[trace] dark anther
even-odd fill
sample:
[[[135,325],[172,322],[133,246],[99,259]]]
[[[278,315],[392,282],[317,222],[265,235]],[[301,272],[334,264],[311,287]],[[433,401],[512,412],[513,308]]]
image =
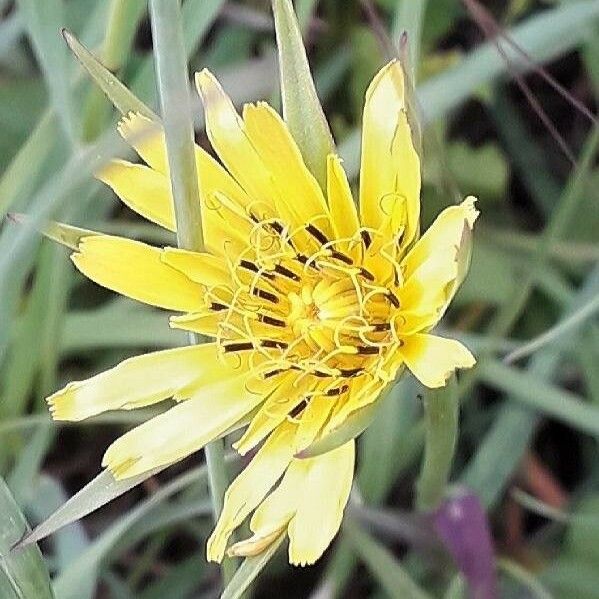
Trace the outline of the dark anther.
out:
[[[367,249],[369,248],[372,242],[372,239],[370,235],[367,231],[363,230],[360,233],[362,239],[365,247]]]
[[[350,257],[343,253],[338,251],[333,250],[331,253],[331,257],[341,261],[342,262],[348,265],[353,265],[353,261]]]
[[[399,300],[392,291],[388,290],[387,291],[387,296],[392,305],[396,308],[400,308],[400,302]]]
[[[255,287],[252,291],[253,295],[271,302],[277,304],[279,301],[278,297],[274,294],[268,291]]]
[[[255,224],[259,224],[260,222],[259,218],[252,212],[250,210],[249,214],[250,218]]]
[[[379,353],[379,349],[378,347],[368,346],[357,346],[358,354],[363,355],[375,355]]]
[[[299,416],[307,406],[307,402],[304,398],[302,401],[289,412],[289,416],[293,418],[295,418]]]
[[[249,342],[242,342],[238,343],[232,343],[224,346],[224,352],[227,353],[242,351],[252,350],[254,348],[253,343]]]
[[[240,261],[239,266],[249,271],[256,273],[260,273],[260,275],[268,279],[273,279],[274,275],[263,271],[261,272],[257,265],[250,261],[244,259]]]
[[[390,323],[381,323],[373,325],[373,328],[374,332],[380,332],[387,331],[391,329]]]
[[[214,311],[220,311],[227,310],[227,306],[226,305],[214,302],[212,302],[210,306],[210,309]]]
[[[270,226],[277,234],[282,235],[282,234],[284,230],[283,226],[280,222],[276,221],[273,221],[269,223]]]
[[[342,385],[341,387],[333,388],[326,391],[326,396],[327,396],[331,397],[340,395],[348,391],[349,389],[349,385]]]
[[[286,325],[285,321],[273,317],[267,316],[269,315],[260,314],[259,317],[259,321],[265,324],[278,327],[285,327]]]
[[[308,258],[304,254],[298,253],[296,256],[296,258],[301,264],[306,265],[308,262]],[[315,262],[310,262],[309,266],[315,270],[319,270],[318,266],[313,263]]]
[[[329,241],[325,234],[312,224],[308,224],[305,229],[318,241],[324,245]]]
[[[262,347],[268,348],[279,349],[286,349],[288,346],[288,344],[284,342],[275,340],[262,340],[261,343]]]
[[[265,380],[273,377],[285,371],[283,370],[285,369],[277,369],[272,371],[264,373],[263,377]]]
[[[289,269],[281,265],[275,265],[274,271],[278,274],[297,282],[301,281],[301,277]]]
[[[354,368],[352,369],[340,369],[340,373],[342,377],[350,378],[358,375],[362,373],[364,369],[360,368]]]
[[[360,267],[360,274],[366,279],[374,283],[375,279],[375,278],[373,274],[363,267]]]

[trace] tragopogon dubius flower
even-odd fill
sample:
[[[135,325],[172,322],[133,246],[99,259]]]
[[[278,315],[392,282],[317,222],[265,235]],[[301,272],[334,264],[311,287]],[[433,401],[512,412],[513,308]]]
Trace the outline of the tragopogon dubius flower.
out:
[[[336,429],[353,413],[374,402],[405,366],[427,387],[441,387],[456,368],[472,367],[475,359],[461,343],[430,334],[456,292],[467,268],[469,236],[477,215],[473,197],[442,212],[428,231],[419,239],[420,165],[407,116],[404,73],[396,60],[377,73],[368,90],[364,109],[359,204],[357,210],[341,160],[335,154],[327,157],[327,189],[322,189],[307,168],[282,118],[265,103],[245,105],[241,117],[215,78],[207,70],[197,75],[197,84],[205,106],[207,134],[220,162],[197,146],[196,157],[200,180],[205,251],[200,253],[171,248],[156,248],[137,241],[100,234],[83,235],[72,258],[77,268],[90,279],[120,294],[163,309],[184,313],[170,318],[171,326],[211,337],[211,343],[156,352],[132,358],[86,381],[72,383],[48,399],[54,419],[78,421],[108,410],[139,408],[174,397],[176,405],[118,438],[105,453],[103,464],[118,478],[129,477],[181,459],[231,430],[248,425],[234,446],[242,455],[260,446],[254,458],[228,489],[223,512],[208,543],[209,560],[223,559],[231,533],[253,512],[250,527],[255,535],[229,548],[236,555],[258,554],[285,531],[289,535],[290,562],[305,565],[319,558],[338,530],[351,487],[354,464],[354,440],[315,458],[299,459],[297,454]],[[113,160],[98,175],[127,205],[146,218],[170,230],[176,230],[163,131],[133,112],[120,121],[119,131],[134,147],[146,165]]]

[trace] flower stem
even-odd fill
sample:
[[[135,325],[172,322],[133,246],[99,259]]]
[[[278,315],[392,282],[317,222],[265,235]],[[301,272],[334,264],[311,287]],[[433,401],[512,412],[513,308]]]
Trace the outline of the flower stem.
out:
[[[176,214],[178,245],[188,250],[201,251],[204,247],[202,231],[201,213],[189,95],[189,88],[179,0],[149,0],[156,66],[156,72],[160,98],[172,189]],[[205,451],[215,518],[220,514],[228,479],[224,456],[224,445],[222,440],[216,440],[206,446]],[[235,562],[226,559],[221,570],[225,586],[235,572]],[[192,342],[198,342],[197,337],[191,336]]]
[[[416,506],[421,511],[431,511],[437,508],[443,499],[449,477],[457,440],[459,404],[455,380],[453,377],[445,387],[428,391],[424,400],[425,420],[426,427],[424,457],[420,475],[417,484]]]

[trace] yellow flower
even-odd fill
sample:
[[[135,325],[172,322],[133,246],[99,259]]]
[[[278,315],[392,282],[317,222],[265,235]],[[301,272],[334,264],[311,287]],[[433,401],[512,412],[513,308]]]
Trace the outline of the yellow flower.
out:
[[[331,154],[327,160],[327,190],[322,190],[306,166],[282,118],[265,103],[245,105],[241,118],[215,78],[207,70],[197,75],[197,85],[205,106],[207,134],[220,162],[196,147],[206,251],[201,253],[172,248],[157,248],[135,241],[99,234],[84,235],[71,259],[88,278],[116,292],[154,306],[184,314],[171,317],[171,326],[211,337],[212,343],[156,352],[126,360],[114,368],[82,382],[73,382],[47,399],[55,420],[80,420],[108,410],[131,409],[174,398],[176,405],[117,439],[105,453],[103,464],[120,480],[181,459],[228,432],[248,425],[234,447],[243,455],[262,444],[251,462],[227,490],[223,512],[208,543],[208,559],[221,561],[231,533],[253,512],[250,525],[254,535],[228,549],[241,556],[259,553],[286,530],[290,540],[289,555],[293,564],[309,564],[319,558],[338,530],[351,487],[354,463],[354,440],[318,457],[299,459],[297,454],[339,427],[353,413],[372,403],[405,366],[427,387],[441,387],[456,368],[472,367],[475,359],[461,343],[429,334],[448,306],[467,269],[469,235],[477,215],[473,197],[445,210],[419,240],[420,166],[407,118],[402,67],[394,60],[377,74],[366,93],[358,212],[340,158]],[[140,115],[130,114],[120,122],[119,133],[132,144],[146,165],[114,160],[98,174],[132,210],[167,229],[176,230],[163,132]]]

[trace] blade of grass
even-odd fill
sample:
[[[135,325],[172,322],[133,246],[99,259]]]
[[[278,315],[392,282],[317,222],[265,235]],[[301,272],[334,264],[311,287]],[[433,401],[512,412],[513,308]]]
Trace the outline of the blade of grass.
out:
[[[431,599],[429,595],[414,582],[399,562],[393,557],[391,553],[368,534],[354,521],[347,519],[343,526],[343,536],[350,541],[355,551],[367,567],[371,574],[389,596],[395,599],[407,597],[414,599]]]
[[[205,466],[199,466],[177,477],[162,487],[126,514],[122,516],[97,538],[82,554],[57,576],[53,584],[54,594],[61,599],[79,599],[78,590],[81,583],[89,577],[93,577],[100,563],[115,546],[125,533],[147,516],[158,506],[175,494],[193,484],[199,484],[207,479],[207,470]]]
[[[31,546],[20,552],[10,552],[11,547],[28,529],[28,524],[3,479],[0,478],[0,595],[7,599],[53,599],[54,596],[51,589],[49,575],[38,546]]]
[[[146,2],[142,0],[111,0],[108,14],[106,30],[102,46],[101,55],[104,66],[112,73],[118,73],[126,62],[140,21],[146,9]],[[106,123],[108,112],[108,104],[100,89],[94,86],[88,93],[83,110],[82,128],[84,140],[94,140],[102,131]]]
[[[541,379],[533,375],[493,360],[485,363],[480,372],[481,380],[494,388],[501,389],[515,399],[519,400],[532,407],[544,414],[558,419],[568,425],[595,436],[599,436],[599,408],[586,402],[577,395],[546,383]]]
[[[534,353],[552,342],[556,342],[561,339],[568,333],[573,334],[580,328],[585,321],[595,315],[599,310],[599,296],[597,296],[574,312],[561,320],[555,325],[537,337],[517,348],[504,357],[503,361],[507,364],[511,364]]]
[[[476,490],[485,506],[491,506],[498,500],[504,487],[521,460],[528,446],[540,416],[533,411],[517,405],[518,400],[514,398],[501,410],[492,426],[480,444],[476,454],[467,466],[461,477],[464,484]],[[563,349],[547,347],[533,356],[527,372],[537,380],[545,381],[555,376],[557,367],[560,362]],[[579,305],[583,304],[599,292],[599,267],[596,267],[572,302],[568,311],[575,311]],[[553,396],[560,403],[561,397]],[[551,393],[556,390],[552,386]],[[590,406],[582,406],[590,410]]]
[[[48,0],[41,2],[34,0],[19,0],[19,5],[26,24],[27,29],[51,95],[56,112],[59,116],[63,130],[67,139],[73,147],[77,146],[79,137],[77,120],[75,116],[74,105],[71,98],[67,54],[60,40],[59,33],[64,24],[64,4],[62,0]]]

